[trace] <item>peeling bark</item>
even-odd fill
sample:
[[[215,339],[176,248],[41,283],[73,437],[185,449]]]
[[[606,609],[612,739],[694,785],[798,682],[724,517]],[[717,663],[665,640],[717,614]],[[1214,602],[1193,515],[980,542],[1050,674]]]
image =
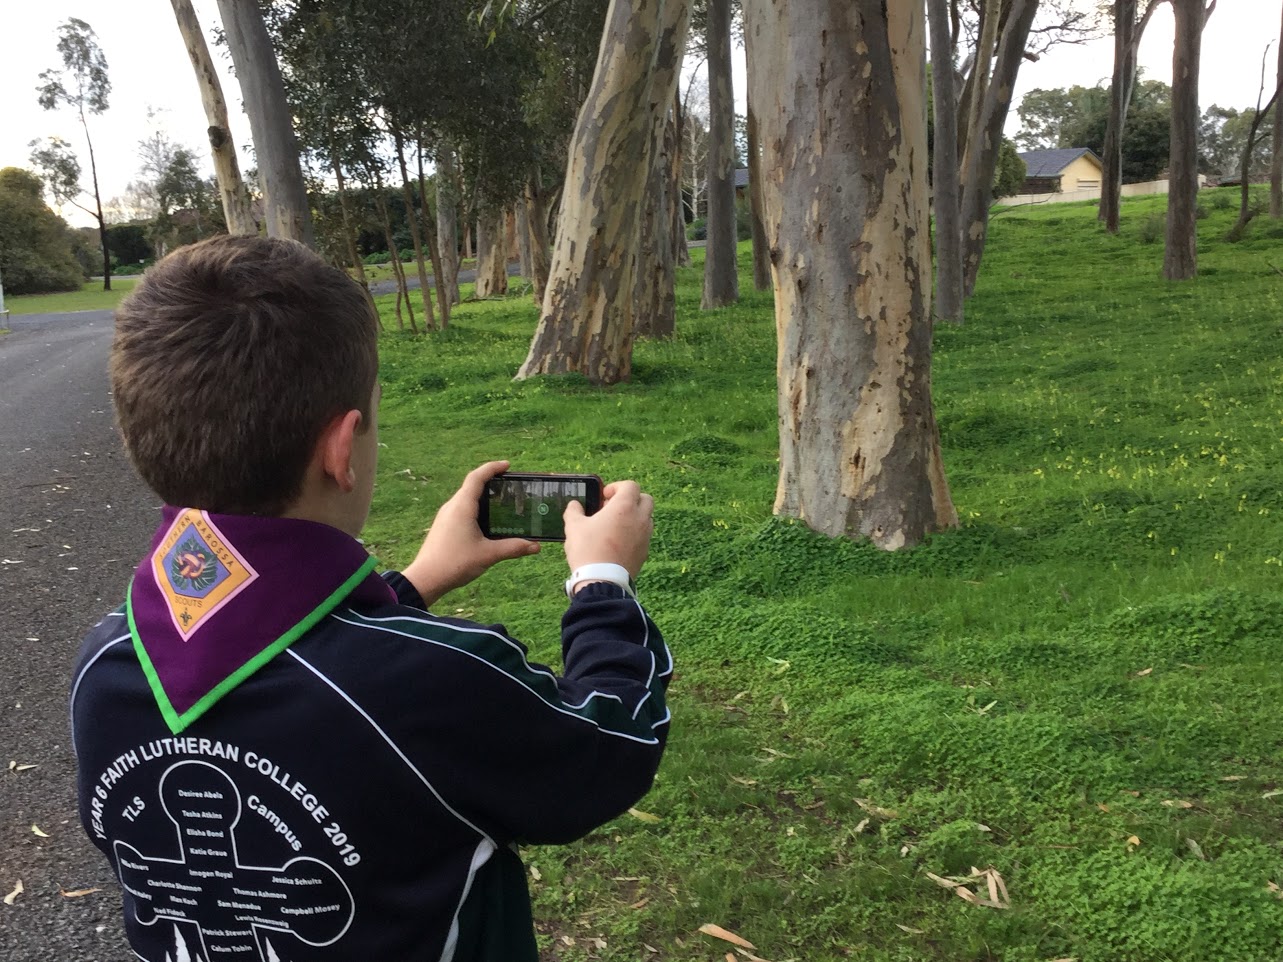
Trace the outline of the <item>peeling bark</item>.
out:
[[[1271,172],[1270,173],[1270,217],[1276,219],[1283,217],[1283,94],[1276,99],[1273,131]],[[1278,63],[1276,79],[1276,89],[1283,92],[1283,28],[1281,28],[1278,55]]]
[[[596,384],[609,384],[628,379],[631,371],[635,269],[642,199],[649,173],[651,136],[657,116],[665,111],[674,91],[655,89],[656,62],[662,46],[685,34],[689,18],[689,0],[611,0],[591,89],[580,111],[569,154],[550,278],[536,334],[517,378],[549,373],[580,372]]]
[[[682,191],[682,113],[680,93],[675,90],[668,128],[665,135],[665,147],[669,150],[670,168],[667,188],[669,196],[670,237],[673,247],[672,258],[677,267],[686,267],[690,265],[690,258],[686,235],[686,224]]]
[[[215,64],[209,53],[200,24],[190,0],[171,0],[171,4],[200,88],[207,121],[207,129],[214,169],[228,232],[233,235],[254,236],[258,228],[252,213],[250,197],[240,172],[235,145],[231,137],[227,109]]]
[[[931,398],[930,260],[925,109],[925,27],[922,5],[860,0],[805,6],[785,0],[747,0],[755,36],[750,83],[765,94],[759,107],[765,174],[762,187],[775,288],[780,464],[775,510],[828,535],[867,538],[886,550],[906,547],[957,521],[945,478]]]
[[[757,116],[757,100],[763,95],[749,82],[746,92],[746,105],[748,190],[751,224],[753,279],[755,290],[769,290],[771,284],[769,252],[766,243],[761,190],[762,173],[760,141]],[[750,20],[751,12],[746,6],[743,10],[744,26],[744,43],[746,60],[753,57],[754,34]]]
[[[1169,280],[1191,279],[1197,275],[1197,226],[1196,213],[1198,185],[1197,154],[1199,113],[1198,104],[1198,85],[1201,49],[1201,38],[1206,16],[1203,0],[1171,0],[1175,16],[1172,82],[1172,113],[1169,170],[1169,187],[1163,276]]]

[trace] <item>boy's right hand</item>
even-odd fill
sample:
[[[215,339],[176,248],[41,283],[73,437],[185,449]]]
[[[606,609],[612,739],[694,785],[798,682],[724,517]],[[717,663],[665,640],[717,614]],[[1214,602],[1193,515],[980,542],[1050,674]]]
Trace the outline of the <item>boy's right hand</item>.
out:
[[[653,499],[633,481],[621,481],[607,485],[603,490],[604,505],[592,516],[585,515],[581,503],[572,500],[564,512],[566,559],[571,571],[592,563],[612,563],[622,565],[633,578],[637,577],[647,557],[653,528]]]

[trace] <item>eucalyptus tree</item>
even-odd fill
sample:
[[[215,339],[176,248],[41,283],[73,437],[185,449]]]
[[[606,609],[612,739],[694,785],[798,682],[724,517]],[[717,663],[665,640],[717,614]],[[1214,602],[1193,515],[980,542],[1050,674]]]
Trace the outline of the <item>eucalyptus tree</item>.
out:
[[[629,379],[635,319],[634,289],[642,202],[649,176],[653,136],[660,116],[666,113],[676,87],[676,69],[667,87],[656,81],[671,75],[657,59],[666,50],[676,59],[681,53],[673,38],[684,37],[689,24],[690,0],[611,0],[591,87],[579,113],[571,145],[549,282],[538,327],[517,378],[547,373],[579,372],[598,385]]]
[[[1270,216],[1275,219],[1283,217],[1283,96],[1279,96],[1275,102],[1275,112],[1273,120],[1272,143],[1272,156],[1270,170]],[[1276,88],[1283,92],[1283,28],[1281,28],[1278,46],[1278,64],[1276,78]]]
[[[765,95],[759,103],[761,134],[765,149],[764,208],[775,283],[780,464],[775,510],[829,535],[868,539],[884,549],[903,548],[957,521],[943,469],[931,395],[931,336],[925,73],[925,23],[922,3],[887,4],[880,0],[746,0],[753,36],[750,88]]]
[[[1198,85],[1200,69],[1202,32],[1207,18],[1215,8],[1216,0],[1205,6],[1204,0],[1170,0],[1175,16],[1175,36],[1173,48],[1171,142],[1169,160],[1169,185],[1163,275],[1168,280],[1192,279],[1197,273],[1197,252],[1198,132],[1199,128]]]
[[[735,200],[734,102],[731,73],[731,0],[707,0],[706,44],[709,85],[709,144],[705,177],[708,200],[705,271],[701,308],[708,309],[727,305],[738,301],[737,234]]]
[[[92,140],[86,114],[101,115],[107,108],[111,89],[106,58],[90,25],[78,18],[70,18],[58,28],[57,49],[62,62],[61,68],[50,68],[39,74],[38,103],[46,111],[65,106],[75,109],[84,132],[89,156],[94,208],[87,208],[76,199],[82,192],[79,183],[80,164],[72,155],[68,160],[66,149],[49,146],[51,160],[57,162],[46,170],[51,175],[47,180],[56,198],[63,202],[69,202],[94,217],[98,225],[103,262],[103,290],[111,290],[111,265]]]
[[[231,134],[226,104],[216,66],[210,54],[197,16],[190,0],[171,0],[171,5],[200,89],[207,122],[207,132],[215,174],[228,231],[232,235],[252,235],[257,233],[257,224],[253,216],[250,198],[240,172],[235,143]]]
[[[291,238],[314,247],[311,218],[290,111],[286,101],[281,73],[258,0],[218,0],[224,32],[249,119],[265,206],[266,229],[269,236]]]
[[[1124,137],[1128,111],[1138,75],[1138,51],[1143,34],[1154,13],[1165,0],[1114,0],[1113,15],[1115,48],[1109,114],[1102,156],[1102,192],[1097,218],[1104,223],[1107,231],[1116,234],[1119,229]]]

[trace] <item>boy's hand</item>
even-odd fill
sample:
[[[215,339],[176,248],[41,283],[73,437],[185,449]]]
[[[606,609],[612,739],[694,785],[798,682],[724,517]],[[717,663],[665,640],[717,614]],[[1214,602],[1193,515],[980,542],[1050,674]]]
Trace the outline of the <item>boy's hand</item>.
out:
[[[566,539],[565,546],[566,558],[571,570],[593,563],[615,563],[623,566],[633,578],[637,577],[647,557],[652,530],[653,499],[633,481],[619,481],[606,486],[603,491],[604,505],[593,516],[586,516],[580,503],[572,500],[564,512]]]
[[[478,525],[478,505],[487,482],[508,469],[509,461],[495,461],[484,464],[470,472],[459,489],[439,510],[415,559],[402,573],[420,593],[429,608],[445,594],[474,580],[498,562],[537,553],[541,546],[536,542],[515,538],[498,540],[486,539]]]

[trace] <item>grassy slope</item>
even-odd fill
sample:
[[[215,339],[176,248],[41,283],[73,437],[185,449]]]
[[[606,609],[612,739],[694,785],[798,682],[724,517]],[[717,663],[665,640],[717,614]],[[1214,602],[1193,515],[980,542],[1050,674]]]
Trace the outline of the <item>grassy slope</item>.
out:
[[[1235,247],[1218,240],[1233,219],[1222,194],[1204,195],[1199,280],[1179,285],[1161,281],[1162,239],[1149,243],[1163,199],[1125,201],[1121,236],[1101,233],[1088,204],[1014,210],[996,218],[981,284],[964,327],[937,331],[935,391],[949,477],[964,526],[904,555],[824,539],[770,515],[777,467],[771,298],[746,290],[740,306],[701,314],[698,265],[680,276],[678,338],[637,346],[633,383],[599,391],[572,376],[511,383],[536,320],[528,298],[462,306],[448,333],[384,339],[383,463],[369,537],[387,563],[407,562],[429,517],[470,465],[507,456],[521,469],[586,471],[637,478],[657,497],[656,538],[641,589],[678,658],[670,747],[654,791],[638,805],[661,822],[622,817],[575,846],[527,851],[546,959],[721,959],[729,947],[695,931],[712,921],[750,938],[765,959],[970,960],[1267,960],[1283,953],[1283,904],[1266,886],[1283,882],[1283,796],[1265,797],[1283,778],[1283,680],[1275,654],[1283,623],[1283,497],[1276,480],[1283,441],[1281,287],[1283,229],[1263,220]],[[537,558],[508,564],[444,600],[442,610],[505,624],[555,665],[563,558],[555,546]],[[967,871],[994,866],[1010,888],[1010,911],[970,905],[926,877]]]
[[[85,283],[79,291],[52,294],[5,297],[5,307],[13,315],[58,313],[106,309],[114,309],[131,289],[138,276],[114,276],[112,280],[113,290],[103,292],[101,280]]]

